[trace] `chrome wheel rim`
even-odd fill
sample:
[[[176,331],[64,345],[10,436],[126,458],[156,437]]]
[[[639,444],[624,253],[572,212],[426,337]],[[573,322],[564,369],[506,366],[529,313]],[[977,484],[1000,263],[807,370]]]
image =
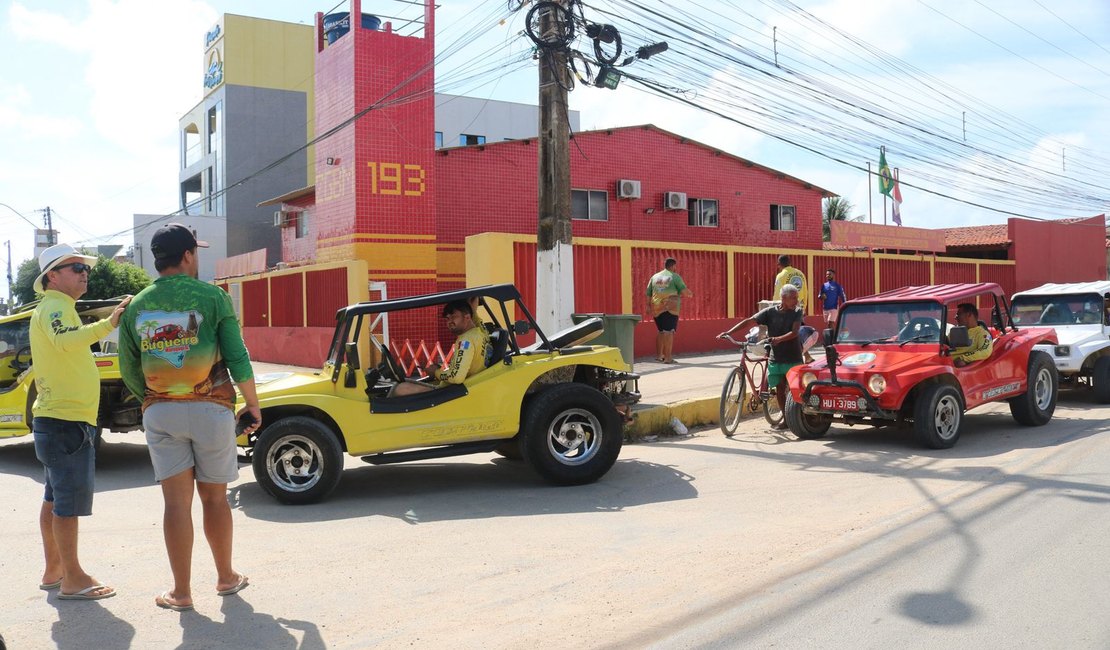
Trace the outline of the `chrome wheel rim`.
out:
[[[593,413],[584,409],[574,408],[562,412],[554,418],[548,428],[547,445],[552,457],[562,464],[570,466],[577,466],[589,462],[599,451],[603,436],[602,428],[599,420]]]
[[[309,438],[297,435],[290,435],[277,440],[270,448],[265,459],[268,476],[273,483],[285,492],[301,492],[311,489],[321,480],[324,469],[323,454],[320,448]]]
[[[933,425],[937,434],[941,439],[948,440],[955,436],[958,430],[961,414],[959,402],[955,396],[949,395],[944,395],[937,403],[934,413],[934,420]]]
[[[1045,411],[1050,407],[1052,399],[1052,378],[1049,370],[1045,368],[1041,368],[1037,375],[1034,386],[1034,402],[1039,410]]]

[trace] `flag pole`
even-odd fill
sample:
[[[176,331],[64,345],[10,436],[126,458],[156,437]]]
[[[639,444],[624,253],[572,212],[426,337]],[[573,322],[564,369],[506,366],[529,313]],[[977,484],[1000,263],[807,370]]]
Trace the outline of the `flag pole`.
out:
[[[873,223],[872,214],[872,176],[870,163],[868,160],[867,164],[868,194],[868,222],[869,224]]]
[[[883,225],[887,225],[887,213],[886,208],[887,200],[886,202],[887,197],[884,192],[883,205]],[[885,155],[885,145],[881,149],[881,153]]]

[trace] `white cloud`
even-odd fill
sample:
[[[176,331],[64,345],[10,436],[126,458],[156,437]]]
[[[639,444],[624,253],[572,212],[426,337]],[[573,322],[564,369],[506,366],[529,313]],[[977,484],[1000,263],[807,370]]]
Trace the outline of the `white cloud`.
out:
[[[66,116],[54,116],[37,113],[32,104],[32,96],[23,84],[8,84],[0,79],[0,133],[3,133],[10,152],[15,140],[30,142],[46,138],[53,139],[64,139],[76,135],[82,128],[81,122],[77,118]]]

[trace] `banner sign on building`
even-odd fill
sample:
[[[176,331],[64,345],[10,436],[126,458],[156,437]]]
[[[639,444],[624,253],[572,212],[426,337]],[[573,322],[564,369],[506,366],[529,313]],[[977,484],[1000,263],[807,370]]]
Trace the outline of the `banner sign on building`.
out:
[[[901,250],[912,250],[922,252],[933,252],[942,253],[946,251],[946,239],[944,230],[935,230],[897,226],[892,226],[844,221],[832,221],[830,225],[831,229],[831,243],[848,247],[864,247],[872,249]]]
[[[224,45],[222,26],[218,23],[206,34],[205,41],[206,47],[204,57],[204,78],[203,83],[206,95],[222,84],[224,79],[223,43]]]

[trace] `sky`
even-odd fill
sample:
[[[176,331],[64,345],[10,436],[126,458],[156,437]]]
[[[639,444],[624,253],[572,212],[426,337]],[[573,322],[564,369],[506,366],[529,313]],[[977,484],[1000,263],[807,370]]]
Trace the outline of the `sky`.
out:
[[[10,240],[13,269],[33,253],[33,228],[42,224],[42,208],[51,207],[62,242],[132,244],[128,231],[135,213],[168,213],[177,209],[178,119],[202,98],[203,37],[223,12],[311,24],[314,12],[331,8],[293,0],[248,1],[150,0],[0,0],[0,127],[0,245]],[[1000,110],[1038,128],[1046,137],[1027,151],[1010,151],[1013,156],[1054,160],[1058,154],[1079,168],[1083,156],[1110,152],[1110,49],[1110,3],[1100,0],[907,0],[897,3],[868,0],[794,0],[804,10],[980,100],[988,110]],[[869,193],[875,205],[871,218],[881,223],[881,199],[860,171],[669,100],[648,95],[627,82],[615,91],[580,87],[570,94],[571,108],[580,111],[583,130],[648,122],[808,181],[845,197],[855,206],[853,214],[866,216]],[[938,227],[1005,222],[1007,216],[903,188],[905,226]],[[451,92],[511,101],[536,102],[536,69],[527,65],[518,72],[470,86],[452,87]],[[506,58],[527,50],[519,14],[473,38],[465,53],[487,50]],[[439,1],[436,45],[443,46],[468,16],[504,5],[506,0]],[[790,57],[792,22],[776,22],[782,56]],[[364,0],[364,11],[393,10],[390,0]],[[743,4],[754,12],[767,11],[771,2],[755,0]],[[885,80],[875,79],[874,97],[883,98]],[[772,40],[770,29],[741,37]],[[877,164],[877,150],[873,160],[853,160],[854,165]],[[712,0],[690,0],[690,6],[712,5]],[[7,281],[0,276],[0,293],[7,294]],[[1046,210],[1045,217],[1069,216]],[[952,164],[974,166],[974,159]]]

